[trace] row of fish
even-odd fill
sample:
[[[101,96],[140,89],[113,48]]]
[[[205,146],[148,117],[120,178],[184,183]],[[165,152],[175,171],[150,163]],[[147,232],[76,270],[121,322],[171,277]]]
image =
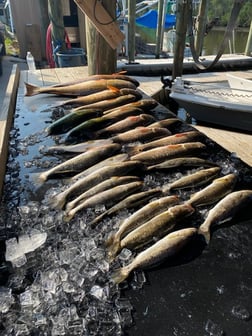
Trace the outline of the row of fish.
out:
[[[172,126],[182,123],[176,116],[160,120],[155,117],[155,108],[158,104],[155,100],[143,98],[137,88],[139,84],[136,80],[123,74],[91,76],[82,81],[49,87],[39,88],[27,83],[27,96],[43,93],[75,97],[58,104],[62,107],[78,105],[78,107],[65,111],[63,116],[54,121],[46,130],[48,136],[64,135],[62,144],[44,149],[46,155],[70,155],[70,157],[37,176],[41,183],[49,179],[63,177],[64,183],[61,191],[53,199],[51,203],[52,207],[64,210],[64,221],[70,221],[78,214],[83,216],[83,210],[93,208],[99,204],[105,205],[106,210],[95,217],[90,224],[93,228],[107,217],[119,212],[124,209],[133,210],[128,217],[117,224],[118,229],[108,235],[105,243],[110,263],[114,260],[123,248],[131,249],[137,255],[130,264],[114,272],[111,276],[115,282],[120,283],[134,270],[155,264],[176,253],[196,234],[202,234],[208,244],[210,237],[210,231],[212,226],[230,219],[245,205],[252,200],[252,190],[235,190],[238,175],[234,173],[223,175],[221,167],[212,161],[202,158],[200,154],[208,150],[201,133],[195,130],[172,133]],[[184,167],[193,168],[193,172],[187,171],[184,176],[158,186],[150,187],[146,185],[144,177],[149,174],[157,174]],[[194,213],[198,207],[214,205],[198,228],[194,227],[176,229],[177,223],[184,221]],[[189,190],[189,197],[182,199],[172,193],[182,189]],[[198,187],[198,192],[190,192]]]

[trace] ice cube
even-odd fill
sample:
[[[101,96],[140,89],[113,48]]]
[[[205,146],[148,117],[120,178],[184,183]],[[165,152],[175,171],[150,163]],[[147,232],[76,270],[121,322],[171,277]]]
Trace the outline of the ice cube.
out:
[[[231,311],[232,315],[241,320],[249,320],[251,318],[251,314],[246,307],[245,307],[241,305],[236,305],[238,306],[234,306]]]
[[[4,287],[0,287],[0,312],[2,313],[6,313],[14,302],[14,299],[12,295],[12,290],[8,288]]]
[[[220,326],[209,319],[208,319],[206,323],[205,328],[206,332],[211,336],[223,336],[224,334],[224,332]]]

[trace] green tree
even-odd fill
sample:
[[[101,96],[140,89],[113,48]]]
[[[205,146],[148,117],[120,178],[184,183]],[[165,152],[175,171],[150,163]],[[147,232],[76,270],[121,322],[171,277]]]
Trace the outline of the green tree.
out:
[[[232,8],[235,0],[221,0],[223,1],[215,0],[210,0],[209,7],[208,16],[209,20],[211,20],[216,17],[218,17],[220,21],[219,20],[219,25],[224,26],[226,26],[229,20]],[[245,27],[249,27],[250,25],[251,20],[252,16],[252,2],[251,0],[247,0],[244,4],[240,12],[237,22],[238,26]]]

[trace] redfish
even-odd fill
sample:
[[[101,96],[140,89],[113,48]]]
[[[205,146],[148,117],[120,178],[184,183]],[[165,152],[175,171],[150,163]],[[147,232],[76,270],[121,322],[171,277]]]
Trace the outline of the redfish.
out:
[[[92,80],[88,81],[80,82],[76,84],[59,86],[51,86],[39,87],[25,82],[26,91],[25,96],[32,96],[40,94],[53,94],[63,96],[83,96],[95,93],[106,89],[111,86],[115,87],[119,89],[123,88],[127,88],[136,89],[136,85],[129,81],[120,79],[100,79],[98,80]]]

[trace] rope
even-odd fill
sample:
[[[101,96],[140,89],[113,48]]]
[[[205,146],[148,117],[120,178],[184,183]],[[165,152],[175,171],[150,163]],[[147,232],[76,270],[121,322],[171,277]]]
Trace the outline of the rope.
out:
[[[247,0],[234,0],[234,4],[232,9],[231,14],[228,25],[227,25],[223,40],[221,44],[218,52],[214,60],[207,66],[200,62],[199,57],[196,52],[195,47],[193,29],[193,25],[192,4],[192,0],[189,0],[188,26],[189,38],[191,51],[193,59],[197,67],[201,70],[211,69],[218,61],[221,57],[225,49],[229,39],[230,39],[232,35],[232,31],[234,30],[239,13],[243,5]]]

